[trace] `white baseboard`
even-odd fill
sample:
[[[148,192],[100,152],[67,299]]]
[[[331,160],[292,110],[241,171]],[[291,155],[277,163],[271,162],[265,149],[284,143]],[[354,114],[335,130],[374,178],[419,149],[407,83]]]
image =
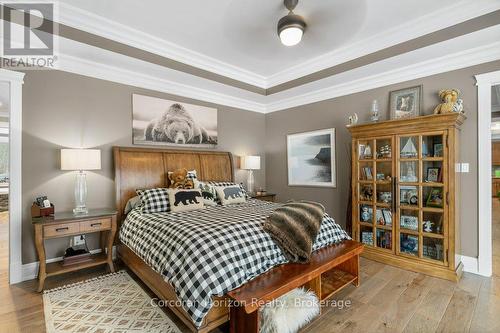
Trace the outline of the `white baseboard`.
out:
[[[461,260],[464,266],[464,272],[467,272],[475,274],[481,274],[479,273],[478,264],[478,258],[474,257],[463,256],[462,255]]]
[[[39,263],[38,261],[31,263],[22,265],[22,281],[30,280],[37,278]],[[478,268],[478,258],[465,256],[461,256],[461,260],[464,266],[464,271],[475,274],[480,274]],[[55,257],[57,258],[48,259],[45,263],[50,263],[60,261],[62,261],[63,257]],[[102,249],[98,249],[89,251],[93,254],[100,253]],[[116,248],[117,247],[113,246],[113,259],[116,259]]]
[[[36,279],[38,275],[39,264],[38,260],[37,262],[34,262],[27,264],[22,265],[22,277],[21,281],[25,281],[29,280]],[[63,260],[63,257],[57,257],[55,258],[48,259],[47,258],[46,263],[58,262]],[[93,254],[101,253],[103,251],[100,249],[94,249],[96,250],[91,250],[90,253]],[[112,251],[112,255],[113,259],[116,259],[116,248],[114,245]]]

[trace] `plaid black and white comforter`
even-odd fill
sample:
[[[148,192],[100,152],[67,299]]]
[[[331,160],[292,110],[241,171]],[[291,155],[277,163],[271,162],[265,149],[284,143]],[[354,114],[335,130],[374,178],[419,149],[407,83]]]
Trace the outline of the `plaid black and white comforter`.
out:
[[[221,296],[274,267],[287,262],[281,251],[270,237],[262,228],[265,218],[281,204],[252,200],[245,203],[228,206],[216,206],[188,212],[142,214],[138,208],[130,212],[120,230],[120,240],[132,250],[157,272],[163,275],[174,288],[185,309],[198,328],[202,323],[203,319],[212,306],[212,295]],[[325,213],[320,231],[313,247],[314,250],[350,238],[332,218]]]

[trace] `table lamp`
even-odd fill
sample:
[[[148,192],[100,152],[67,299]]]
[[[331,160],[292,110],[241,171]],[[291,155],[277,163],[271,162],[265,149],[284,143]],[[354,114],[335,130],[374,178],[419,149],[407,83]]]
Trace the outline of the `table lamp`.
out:
[[[73,210],[73,214],[87,214],[88,210],[86,206],[87,191],[86,176],[85,171],[92,170],[101,170],[101,151],[98,149],[61,149],[61,170],[74,170],[78,171],[76,181],[74,194],[75,198],[76,206]]]
[[[241,159],[241,169],[248,170],[249,170],[247,182],[247,188],[248,192],[253,193],[254,191],[254,179],[253,170],[260,170],[260,156],[242,156]]]

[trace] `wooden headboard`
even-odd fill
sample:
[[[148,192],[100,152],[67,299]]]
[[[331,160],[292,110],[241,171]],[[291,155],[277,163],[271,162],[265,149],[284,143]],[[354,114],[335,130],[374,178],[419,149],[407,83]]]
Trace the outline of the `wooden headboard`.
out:
[[[118,213],[118,223],[122,221],[124,209],[128,200],[136,195],[136,189],[160,187],[164,187],[168,186],[168,182],[167,172],[180,168],[184,168],[197,171],[199,179],[209,181],[234,181],[234,176],[233,161],[231,153],[227,152],[181,150],[150,148],[120,147],[113,147],[115,171],[116,201]]]

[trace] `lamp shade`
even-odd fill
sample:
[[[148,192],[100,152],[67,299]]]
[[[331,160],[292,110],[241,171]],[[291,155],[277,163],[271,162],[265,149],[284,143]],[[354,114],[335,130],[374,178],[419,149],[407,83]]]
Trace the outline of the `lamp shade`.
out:
[[[242,156],[241,159],[241,169],[252,170],[258,170],[261,168],[260,165],[260,156]]]
[[[100,149],[61,149],[61,170],[101,170],[101,153]]]

